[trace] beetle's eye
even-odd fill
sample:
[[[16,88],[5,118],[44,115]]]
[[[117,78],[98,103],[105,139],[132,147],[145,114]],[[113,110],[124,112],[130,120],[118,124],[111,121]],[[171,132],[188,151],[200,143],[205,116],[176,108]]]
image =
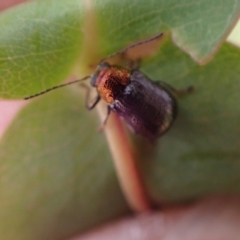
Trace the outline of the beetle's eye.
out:
[[[101,70],[105,68],[109,68],[110,66],[110,64],[106,62],[101,63],[98,67],[97,70]]]
[[[106,68],[110,68],[110,64],[106,62],[104,62],[99,65],[98,66],[95,72],[91,77],[91,78],[90,82],[91,86],[96,87],[96,81],[98,77],[98,76],[103,69]]]
[[[98,76],[100,72],[100,70],[97,70],[91,77],[91,78],[90,82],[91,86],[95,87],[96,81]]]

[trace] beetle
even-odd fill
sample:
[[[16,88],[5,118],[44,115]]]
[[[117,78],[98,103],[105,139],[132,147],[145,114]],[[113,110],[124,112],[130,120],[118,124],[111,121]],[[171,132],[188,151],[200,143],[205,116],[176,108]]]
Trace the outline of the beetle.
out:
[[[56,86],[31,96],[24,98],[29,99],[38,96],[54,89],[85,80],[90,78],[90,85],[96,88],[97,92],[97,96],[94,102],[90,103],[87,103],[87,108],[90,110],[94,108],[102,98],[107,104],[107,114],[103,124],[105,125],[111,111],[122,117],[133,130],[135,132],[151,140],[154,140],[161,136],[169,130],[177,116],[177,112],[178,110],[176,97],[191,91],[194,87],[190,86],[182,90],[177,90],[166,83],[161,81],[154,82],[142,72],[138,69],[116,65],[112,65],[106,61],[108,59],[116,55],[124,53],[129,49],[146,43],[162,37],[162,33],[146,40],[138,42],[120,51],[114,53],[101,60],[95,71],[91,76],[87,76],[78,80]]]

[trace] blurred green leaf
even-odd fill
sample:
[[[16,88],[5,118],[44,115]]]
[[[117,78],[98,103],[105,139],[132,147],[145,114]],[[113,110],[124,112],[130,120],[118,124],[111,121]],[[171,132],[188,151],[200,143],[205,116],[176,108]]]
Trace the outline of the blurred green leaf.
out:
[[[190,85],[195,85],[196,91],[179,100],[179,117],[170,132],[160,140],[158,147],[154,148],[154,152],[152,156],[152,161],[145,161],[144,167],[144,171],[149,190],[153,199],[157,202],[168,202],[185,200],[209,194],[215,194],[240,193],[239,183],[240,179],[240,153],[239,149],[240,123],[240,108],[238,104],[239,100],[240,82],[240,50],[229,44],[224,44],[213,60],[205,66],[200,66],[193,62],[190,57],[183,53],[167,40],[156,56],[144,64],[143,71],[157,80],[163,80],[180,89]]]
[[[0,211],[0,230],[2,239],[42,240],[55,239],[64,239],[72,234],[89,228],[95,225],[127,213],[129,210],[120,190],[109,151],[103,134],[97,134],[96,114],[87,112],[83,104],[83,100],[78,93],[64,89],[41,97],[25,108],[19,115],[3,139],[0,145],[0,173],[1,177],[0,188],[1,192]]]

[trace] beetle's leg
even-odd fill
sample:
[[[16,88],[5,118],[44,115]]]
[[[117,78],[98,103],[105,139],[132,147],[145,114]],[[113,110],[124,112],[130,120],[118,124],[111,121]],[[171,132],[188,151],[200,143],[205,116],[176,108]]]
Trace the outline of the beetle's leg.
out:
[[[94,108],[100,100],[102,98],[98,95],[97,95],[94,101],[90,103],[89,104],[86,99],[86,105],[86,106],[88,110],[90,110]]]
[[[95,100],[90,103],[89,101],[90,91],[91,90],[90,87],[86,86],[88,85],[82,84],[80,85],[86,89],[86,96],[85,105],[88,110],[90,110],[94,108],[100,100],[101,99],[99,95],[96,96]]]
[[[194,86],[191,85],[183,89],[180,89],[178,90],[174,88],[170,85],[164,82],[160,82],[162,81],[158,82],[157,81],[157,85],[161,87],[166,88],[177,97],[180,97],[193,91],[194,90]]]
[[[111,112],[111,110],[110,106],[107,106],[107,114],[99,129],[98,131],[102,131],[106,125],[106,124]]]
[[[194,86],[191,85],[183,89],[179,89],[179,90],[174,89],[174,94],[178,97],[180,97],[189,93],[193,91],[194,91]]]

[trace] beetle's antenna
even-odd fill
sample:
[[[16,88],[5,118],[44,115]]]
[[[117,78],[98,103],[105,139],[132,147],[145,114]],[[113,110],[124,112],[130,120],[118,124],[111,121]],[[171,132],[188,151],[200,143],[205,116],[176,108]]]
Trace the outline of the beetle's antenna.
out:
[[[38,96],[44,94],[48,92],[56,89],[59,88],[69,85],[85,80],[91,77],[89,76],[88,76],[84,77],[84,78],[73,81],[66,83],[60,85],[54,86],[51,88],[50,88],[38,93],[24,98],[24,100],[27,100]]]
[[[104,62],[105,61],[110,58],[114,57],[114,56],[122,53],[130,49],[138,46],[152,41],[162,37],[163,35],[163,33],[161,33],[151,38],[141,41],[140,41],[129,46],[121,50],[109,55],[106,57],[102,59],[101,59],[100,63]]]

